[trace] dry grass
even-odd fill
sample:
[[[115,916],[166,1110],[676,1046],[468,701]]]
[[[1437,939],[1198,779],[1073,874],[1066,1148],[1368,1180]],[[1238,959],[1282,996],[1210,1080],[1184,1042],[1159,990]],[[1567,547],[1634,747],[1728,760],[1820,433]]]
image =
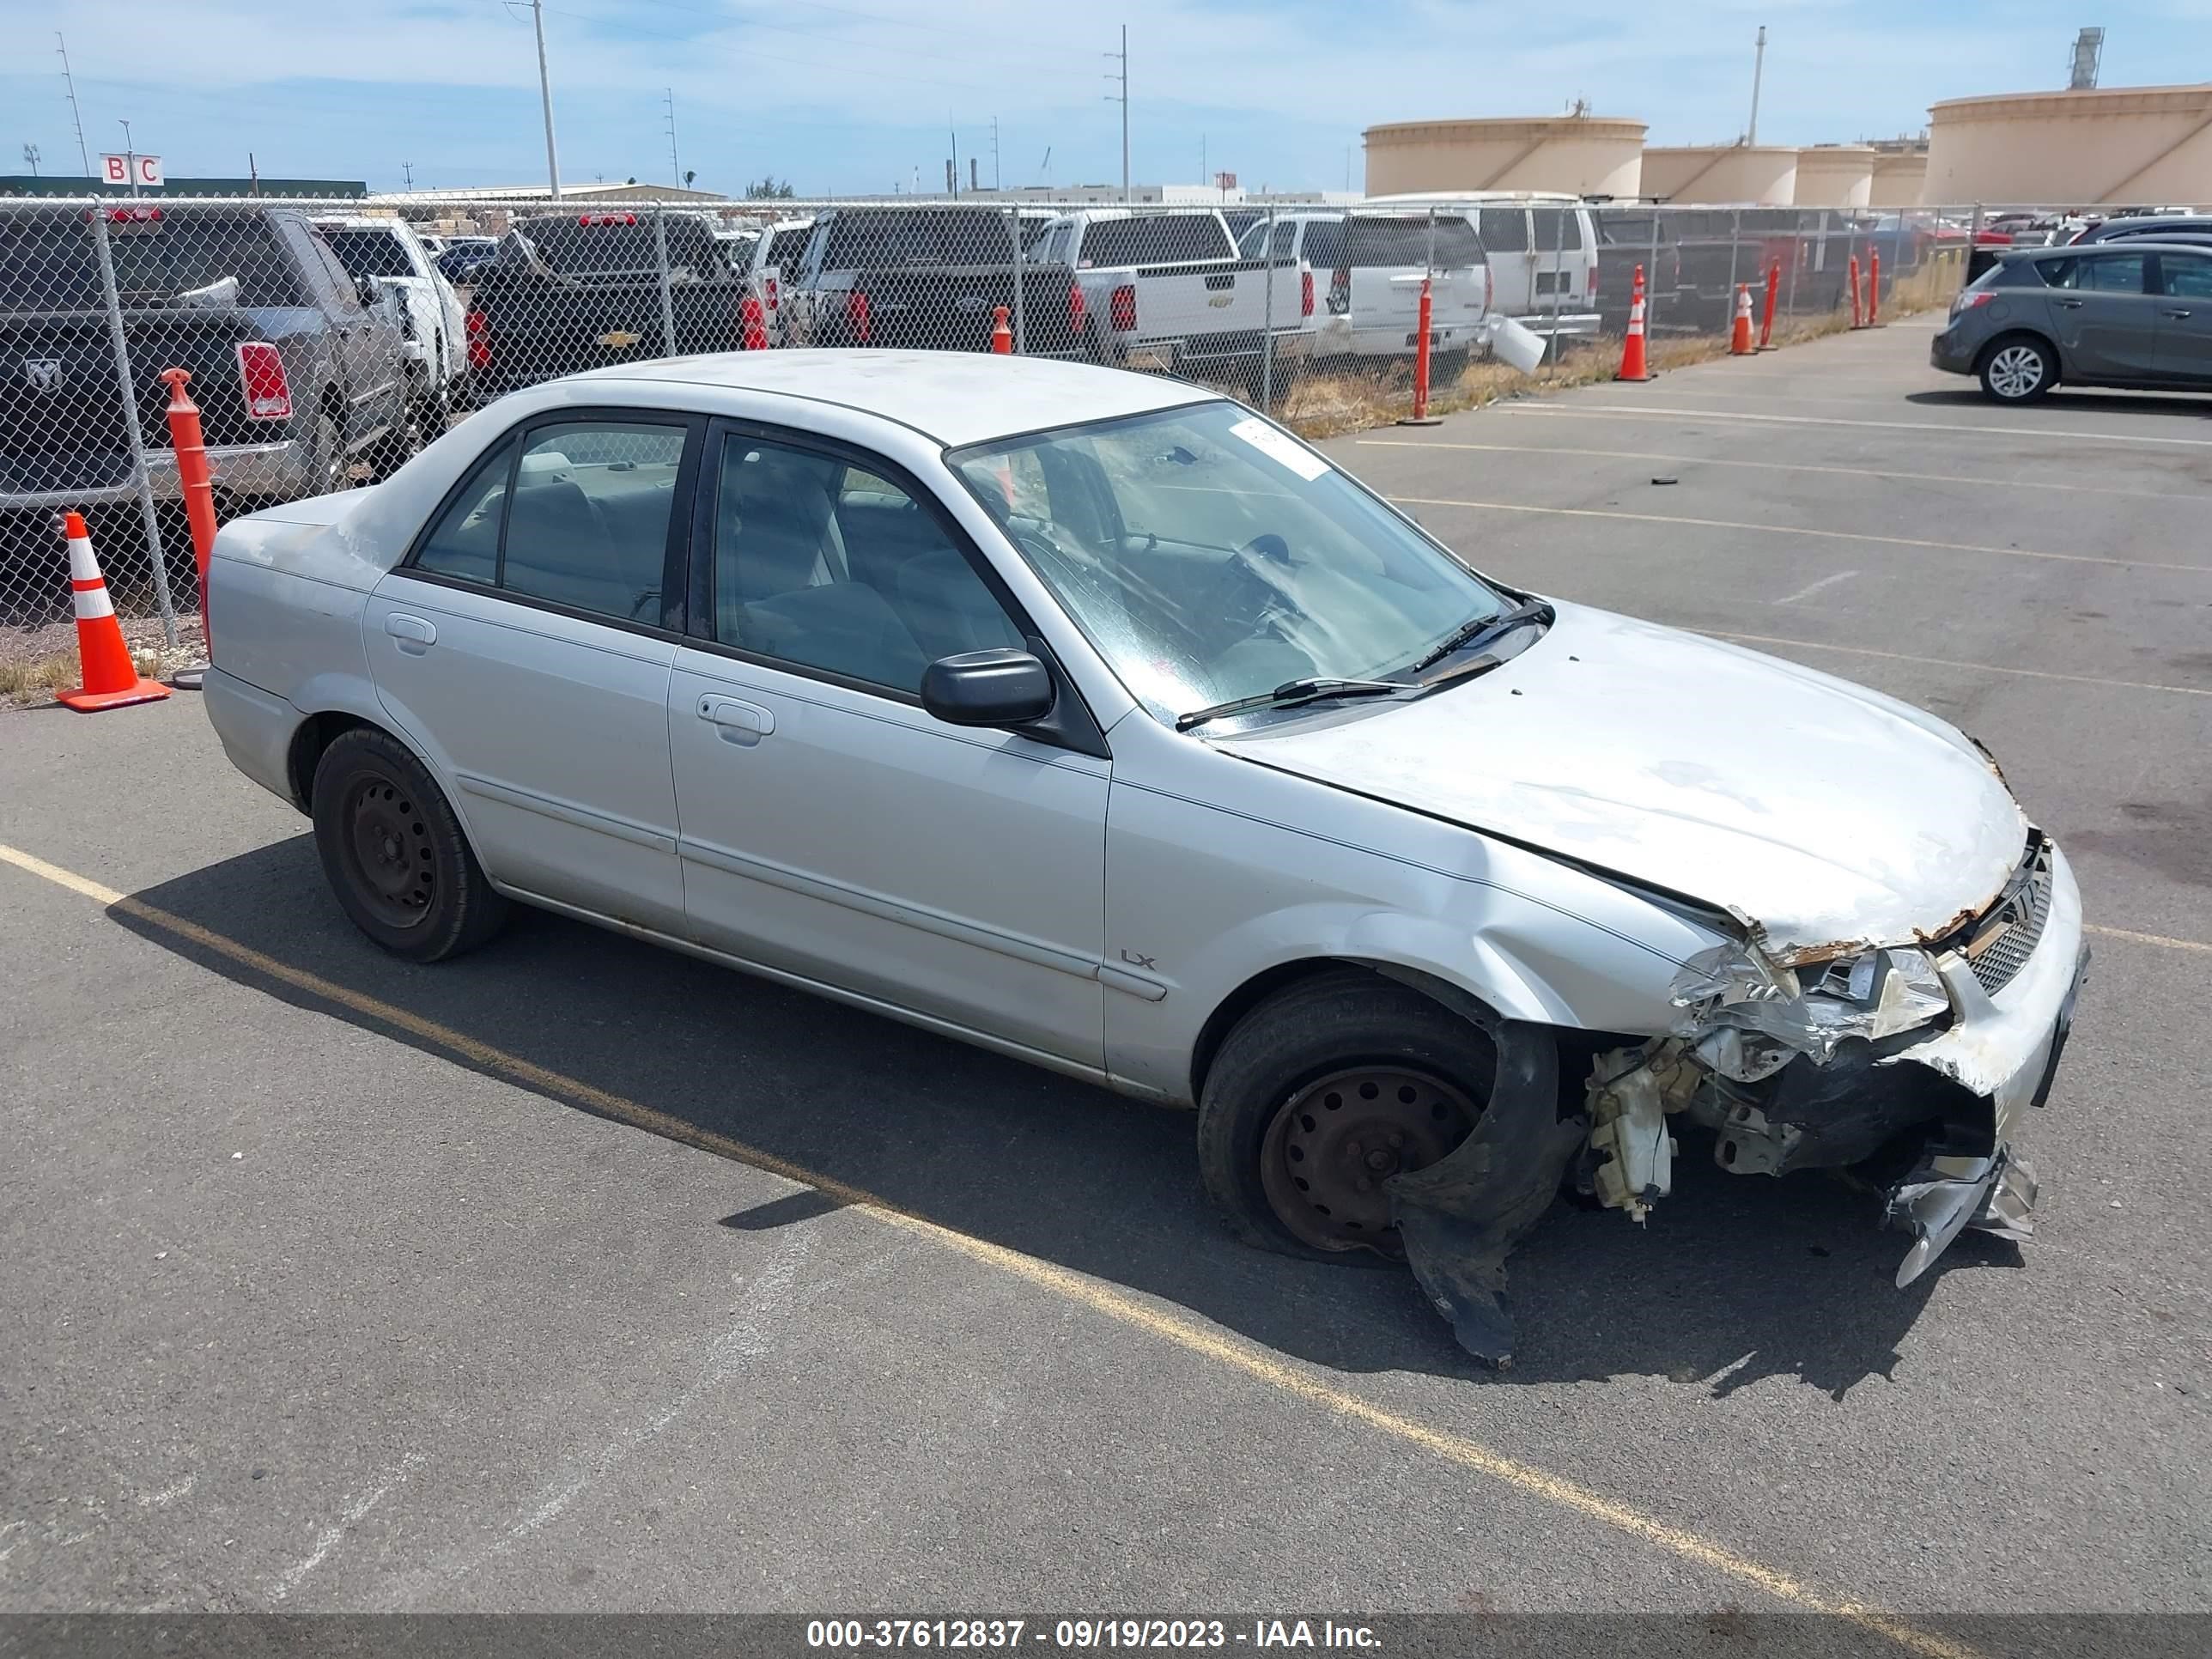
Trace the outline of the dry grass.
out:
[[[1304,438],[1319,440],[1392,424],[1412,410],[1411,366],[1399,366],[1381,373],[1351,372],[1301,376],[1279,401],[1276,416]],[[1454,414],[1501,401],[1609,381],[1619,368],[1620,341],[1601,338],[1582,343],[1563,342],[1559,356],[1526,375],[1498,361],[1474,362],[1455,384],[1432,389],[1429,410],[1433,415]],[[1954,264],[1932,261],[1894,285],[1883,313],[1885,320],[1947,305],[1960,280]],[[1725,335],[1652,339],[1647,358],[1655,374],[1728,356],[1729,342]],[[1778,324],[1774,343],[1782,349],[1850,330],[1849,313]]]
[[[73,623],[63,622],[36,629],[9,630],[0,634],[0,708],[48,703],[58,690],[79,684],[80,677]],[[161,678],[204,659],[197,615],[179,617],[179,646],[165,646],[159,620],[149,617],[121,617],[121,627],[140,674]]]

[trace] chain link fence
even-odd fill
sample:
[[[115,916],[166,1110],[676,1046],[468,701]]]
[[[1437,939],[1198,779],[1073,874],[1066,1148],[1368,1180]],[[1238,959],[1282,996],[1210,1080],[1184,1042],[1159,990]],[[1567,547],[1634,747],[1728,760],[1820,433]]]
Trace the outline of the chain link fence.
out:
[[[1316,433],[1386,421],[1407,411],[1425,314],[1432,386],[1448,401],[1617,361],[1636,267],[1644,270],[1651,343],[1724,341],[1745,286],[1761,311],[1771,281],[1779,331],[1847,312],[1854,261],[1883,307],[1948,299],[1983,224],[1975,210],[1851,210],[1678,208],[1529,198],[1172,206],[994,200],[731,203],[471,200],[424,197],[336,201],[41,199],[0,200],[0,630],[52,630],[64,650],[70,596],[58,514],[85,511],[120,615],[138,620],[137,643],[191,642],[197,605],[195,568],[166,421],[165,369],[185,368],[204,423],[220,517],[374,480],[457,418],[509,391],[582,370],[688,353],[843,348],[1016,352],[1191,377]],[[1504,317],[1528,331],[1515,337],[1531,372],[1492,363]]]

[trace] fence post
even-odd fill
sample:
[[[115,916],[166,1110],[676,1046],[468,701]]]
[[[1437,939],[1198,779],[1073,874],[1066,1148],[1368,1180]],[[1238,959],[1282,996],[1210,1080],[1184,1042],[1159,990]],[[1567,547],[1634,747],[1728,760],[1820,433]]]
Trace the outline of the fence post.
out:
[[[1784,303],[1784,315],[1793,319],[1796,313],[1795,305],[1798,271],[1806,256],[1803,214],[1799,211],[1795,214],[1792,256],[1788,277],[1786,295]]]
[[[1731,243],[1729,273],[1723,302],[1724,328],[1732,328],[1738,290],[1740,258],[1741,245],[1742,209],[1738,206],[1732,214]]]
[[[1263,323],[1261,338],[1261,410],[1263,416],[1272,412],[1273,326],[1273,299],[1277,264],[1275,247],[1276,209],[1271,204],[1266,222],[1267,228],[1263,244],[1266,267],[1263,295]]]
[[[1656,301],[1661,240],[1661,216],[1665,210],[1662,204],[1655,202],[1653,205],[1650,255],[1644,269],[1649,273],[1645,287],[1646,305],[1645,325],[1647,335],[1651,331],[1656,319]]]
[[[1973,206],[1968,242],[1960,270],[1960,284],[1961,289],[1972,280],[1975,253],[1978,247],[1984,221],[1984,206],[1978,201]]]
[[[660,309],[663,331],[663,357],[681,356],[676,337],[670,266],[665,222],[665,207],[657,204],[654,211],[654,234],[657,258]]]
[[[104,207],[96,205],[90,211],[112,351],[144,534],[151,561],[153,584],[166,645],[173,647],[177,642],[175,615],[168,583],[157,514],[154,502],[143,433]]]
[[[1012,252],[1013,299],[1012,303],[1012,348],[1015,355],[1026,355],[1025,304],[1025,285],[1022,229],[1018,208],[1010,207],[1006,210],[1008,216]]]

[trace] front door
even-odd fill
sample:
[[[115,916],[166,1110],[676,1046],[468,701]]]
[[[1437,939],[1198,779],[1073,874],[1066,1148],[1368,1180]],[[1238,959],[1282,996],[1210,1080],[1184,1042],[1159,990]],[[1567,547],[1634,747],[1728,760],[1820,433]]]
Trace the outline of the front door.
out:
[[[2159,299],[2148,291],[2146,253],[2093,251],[2068,262],[2056,274],[2049,300],[2051,317],[2064,357],[2061,374],[2085,379],[2147,380],[2155,376]]]
[[[664,604],[666,569],[681,570],[690,520],[686,455],[705,428],[663,413],[562,413],[529,424],[497,448],[448,499],[419,545],[376,586],[364,616],[364,641],[380,698],[398,729],[448,787],[487,872],[504,887],[680,938],[684,916],[665,707],[680,615]]]
[[[2157,368],[2159,379],[2195,389],[2212,391],[2212,252],[2186,252],[2166,250],[2159,252]]]
[[[729,428],[710,436],[694,581],[693,636],[677,653],[667,714],[678,804],[684,896],[694,937],[715,949],[1088,1069],[1103,1066],[1103,830],[1109,775],[1104,760],[1009,732],[951,727],[925,713],[916,695],[927,662],[963,651],[1022,645],[1025,631],[982,576],[981,556],[923,489],[884,462],[793,434]]]

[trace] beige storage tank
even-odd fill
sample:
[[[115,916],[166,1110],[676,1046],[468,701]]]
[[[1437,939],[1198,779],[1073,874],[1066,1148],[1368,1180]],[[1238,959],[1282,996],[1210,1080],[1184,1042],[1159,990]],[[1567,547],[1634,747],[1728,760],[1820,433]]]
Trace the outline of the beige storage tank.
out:
[[[1642,189],[1646,197],[1669,203],[1786,206],[1794,204],[1799,151],[1793,148],[1736,144],[1723,146],[1646,147],[1643,155]]]
[[[1571,115],[1553,118],[1478,118],[1383,124],[1365,129],[1365,193],[1370,197],[1433,191],[1533,191],[1632,198],[1641,193],[1640,167],[1646,123],[1631,118]]]
[[[1801,149],[1798,153],[1794,198],[1796,206],[1863,208],[1869,204],[1876,154],[1872,146],[1861,144],[1831,144]]]
[[[1923,199],[1923,187],[1928,167],[1928,150],[1924,143],[1894,147],[1876,145],[1868,205],[1874,208],[1908,208],[1919,205]]]
[[[2212,84],[2052,91],[1945,100],[1931,106],[1929,159],[1922,199],[1937,204],[2010,203],[2065,205],[2141,204],[2195,205],[2212,196]]]

